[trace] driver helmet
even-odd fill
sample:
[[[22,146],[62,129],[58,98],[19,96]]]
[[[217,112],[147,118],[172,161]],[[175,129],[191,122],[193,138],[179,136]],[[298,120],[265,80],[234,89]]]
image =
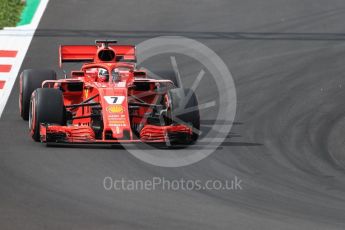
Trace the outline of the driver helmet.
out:
[[[108,70],[104,69],[105,68],[100,68],[98,72],[98,81],[101,82],[108,82],[109,80],[109,74]]]

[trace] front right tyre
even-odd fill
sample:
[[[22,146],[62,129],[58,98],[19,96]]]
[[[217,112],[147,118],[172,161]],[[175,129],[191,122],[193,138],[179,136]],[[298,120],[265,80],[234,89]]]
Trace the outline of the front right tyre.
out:
[[[32,93],[30,102],[29,113],[29,128],[31,137],[36,141],[40,141],[40,124],[43,123],[53,124],[60,125],[66,125],[65,116],[65,110],[64,105],[63,96],[62,92],[58,89],[50,88],[38,88]]]

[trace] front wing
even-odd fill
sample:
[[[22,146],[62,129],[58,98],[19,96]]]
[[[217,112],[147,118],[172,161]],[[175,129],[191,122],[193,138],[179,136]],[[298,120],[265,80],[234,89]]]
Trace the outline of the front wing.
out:
[[[41,142],[52,143],[82,143],[80,144],[89,143],[134,143],[138,142],[157,143],[168,143],[166,142],[179,143],[189,141],[191,140],[192,132],[191,128],[185,125],[179,125],[181,124],[166,126],[145,125],[139,134],[139,137],[134,137],[130,139],[96,139],[95,134],[92,128],[88,126],[63,126],[51,124],[40,124],[40,130]]]

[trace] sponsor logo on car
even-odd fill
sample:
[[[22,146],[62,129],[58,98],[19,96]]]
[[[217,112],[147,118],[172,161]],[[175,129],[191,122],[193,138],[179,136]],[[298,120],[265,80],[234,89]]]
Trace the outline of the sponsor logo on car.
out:
[[[110,113],[123,113],[124,110],[122,105],[111,105],[107,107],[106,110]]]
[[[126,126],[126,121],[124,120],[113,120],[109,121],[109,126],[114,127],[122,127]]]

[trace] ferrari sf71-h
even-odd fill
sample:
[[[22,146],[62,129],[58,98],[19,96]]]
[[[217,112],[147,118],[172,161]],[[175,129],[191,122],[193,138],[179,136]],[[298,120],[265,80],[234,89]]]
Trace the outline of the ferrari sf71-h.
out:
[[[116,41],[98,40],[95,45],[62,45],[59,50],[60,66],[65,62],[84,62],[80,70],[71,72],[70,76],[59,80],[53,70],[41,69],[25,69],[20,76],[20,86],[19,105],[21,117],[25,120],[29,120],[29,129],[31,137],[36,141],[51,143],[117,143],[136,142],[177,144],[192,144],[197,140],[199,133],[200,119],[197,98],[191,89],[178,88],[172,80],[154,79],[148,77],[145,71],[136,68],[136,60],[135,47],[131,45],[117,45]]]

